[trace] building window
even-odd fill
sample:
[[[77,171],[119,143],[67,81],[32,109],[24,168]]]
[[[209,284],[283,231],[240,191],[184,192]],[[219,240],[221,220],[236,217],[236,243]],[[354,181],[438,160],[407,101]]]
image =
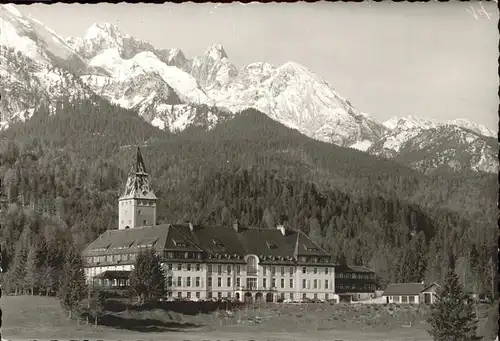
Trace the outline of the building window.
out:
[[[196,271],[200,271],[201,267],[200,264],[196,264],[196,269],[195,267]]]
[[[267,275],[267,266],[264,265],[263,268],[263,275]]]
[[[401,302],[403,303],[407,303],[408,301],[408,297],[406,296],[401,296]]]
[[[415,296],[409,296],[409,303],[415,303]]]
[[[222,294],[223,293],[219,292],[217,294],[218,299],[221,299],[222,298]]]
[[[177,266],[177,270],[180,271],[182,270],[182,264],[178,264]]]
[[[178,298],[182,298],[182,292],[178,292]]]
[[[317,300],[318,299],[318,295],[316,294],[314,294],[314,300]]]
[[[169,271],[172,271],[173,270],[173,266],[170,262],[167,267]]]
[[[285,280],[282,278],[280,282],[281,286],[281,288],[284,288],[285,286]]]
[[[207,280],[207,286],[210,287],[212,286],[212,277],[208,277]]]
[[[218,277],[217,280],[217,286],[220,287],[222,286],[222,281],[221,277]]]
[[[236,267],[236,271],[237,275],[240,275],[241,269],[240,265],[237,265]]]
[[[189,287],[191,286],[191,277],[187,277],[186,280],[186,286]]]
[[[302,297],[304,300],[307,298],[307,294],[305,293],[304,294],[303,292]]]
[[[212,292],[208,292],[207,296],[208,294],[208,298],[212,298],[213,297],[213,293]]]
[[[191,299],[191,292],[187,292],[187,298],[190,299]]]
[[[329,300],[329,294],[326,293],[325,296],[325,300]]]
[[[293,279],[290,279],[289,282],[289,286],[292,290],[293,289],[293,285],[294,283]]]
[[[289,274],[292,275],[294,274],[294,267],[290,267],[289,270]]]
[[[307,273],[307,268],[306,267],[302,267],[302,273],[305,274]]]
[[[167,284],[170,288],[172,285],[173,280],[172,276],[168,276],[167,279]]]
[[[248,275],[257,275],[258,270],[257,267],[257,257],[255,256],[249,256],[247,262],[247,270],[246,270]]]
[[[329,281],[327,280],[326,279],[324,283],[325,289],[329,289]]]
[[[210,274],[212,273],[212,264],[208,264],[207,267],[207,273]]]
[[[200,292],[196,292],[195,295],[195,296],[198,300],[200,297]]]
[[[231,292],[228,292],[227,295],[228,298],[231,298]]]
[[[191,264],[187,264],[186,267],[187,267],[187,271],[191,271]]]
[[[231,277],[228,277],[227,280],[227,287],[231,287]]]
[[[329,268],[325,268],[325,274],[329,274]]]
[[[200,277],[196,277],[195,280],[195,285],[196,287],[200,287]]]
[[[273,275],[273,277],[276,273],[276,268],[277,267],[273,266],[271,268],[271,275]]]
[[[138,215],[142,215],[142,210],[138,210]]]
[[[318,273],[318,269],[315,267],[314,266],[313,273],[316,274]]]
[[[267,286],[267,279],[265,278],[263,278],[262,281],[263,288],[266,288]]]
[[[219,265],[217,267],[217,273],[219,276],[222,272],[222,267],[223,266]]]
[[[177,286],[180,286],[178,287],[182,286],[182,277],[178,277],[177,280]]]
[[[292,302],[294,298],[294,297],[293,293],[291,293],[289,294],[289,298]]]
[[[143,220],[143,225],[147,226],[145,225],[147,225],[147,220]]]
[[[303,279],[302,282],[302,289],[306,289],[306,279]]]
[[[272,278],[272,288],[276,288],[276,278]]]
[[[284,276],[285,272],[285,268],[283,265],[281,268],[281,276]]]
[[[318,280],[314,279],[313,284],[313,288],[316,289],[317,289],[317,281]]]
[[[237,287],[241,287],[241,280],[238,276],[238,278],[236,278],[236,285]]]
[[[231,265],[227,265],[227,272],[230,276],[231,272]]]

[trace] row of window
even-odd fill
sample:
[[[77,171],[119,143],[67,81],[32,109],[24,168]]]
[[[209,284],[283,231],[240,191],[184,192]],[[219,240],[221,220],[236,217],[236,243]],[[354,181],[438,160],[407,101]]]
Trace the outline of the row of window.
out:
[[[389,296],[389,299],[396,303],[415,303],[415,296]]]
[[[295,267],[288,267],[288,269],[284,266],[279,267],[273,266],[263,266],[263,275],[267,275],[268,269],[270,270],[271,275],[276,275],[277,271],[277,268],[279,268],[281,276],[285,276],[287,274],[291,275],[291,276],[295,274]],[[219,276],[224,273],[230,275],[233,270],[233,265],[216,265],[216,272]],[[188,263],[186,264],[178,263],[175,268],[179,271],[185,270],[188,271],[192,271],[193,267]],[[253,266],[246,266],[247,273],[257,273],[257,268]],[[208,263],[207,268],[208,274],[212,274],[214,265]],[[239,275],[241,272],[241,266],[239,265],[234,266],[236,274]],[[312,270],[312,274],[317,274],[321,271],[315,266]],[[325,275],[329,275],[330,271],[328,267],[324,267],[323,271]],[[307,275],[308,271],[308,267],[302,267],[302,273]],[[174,265],[172,264],[168,264],[168,270],[174,270]],[[195,271],[200,271],[200,264],[195,264]]]
[[[298,299],[301,295],[304,300],[308,298],[306,293],[299,294],[289,293],[288,294],[282,293],[278,296],[282,299],[280,300],[285,300],[288,295],[288,299],[292,300]],[[184,297],[188,299],[192,299],[192,292],[186,292],[184,293],[179,291],[176,296],[179,298],[183,298]],[[320,299],[329,300],[330,297],[328,293],[322,295],[314,293],[312,297],[316,300]],[[229,298],[233,298],[232,292],[226,292],[224,296],[222,292],[217,292],[215,296],[219,299],[225,297]],[[207,294],[207,298],[211,299],[214,297],[214,293],[210,291]],[[194,295],[198,300],[201,296],[201,292],[196,292],[195,291]],[[173,292],[169,292],[168,295],[173,296]]]
[[[363,285],[355,284],[345,284],[337,283],[336,286],[339,290],[351,290],[355,291],[372,292],[376,290],[376,286],[373,284],[361,284]]]
[[[374,279],[375,277],[375,275],[373,273],[369,274],[363,274],[357,273],[359,274],[353,273],[345,273],[337,272],[335,276],[336,278],[345,279],[367,279],[365,280]]]
[[[137,200],[136,203],[137,205],[142,206],[152,206],[156,203],[152,200]],[[126,201],[122,201],[120,202],[120,206],[124,207],[127,203],[128,205],[132,204],[132,200],[128,200]]]
[[[167,282],[170,287],[174,284],[179,287],[185,286],[188,287],[192,286],[199,287],[203,285],[200,277],[194,277],[194,282],[192,277],[177,277],[174,283],[174,278],[171,276],[167,276]],[[321,280],[316,279],[312,280],[302,279],[302,289],[321,289]],[[283,278],[279,281],[279,288],[285,288],[294,289],[294,279],[289,279],[288,282]],[[247,278],[247,287],[252,288],[256,287],[256,279]],[[232,287],[232,277],[227,277],[225,281],[225,287]],[[223,277],[217,277],[216,282],[217,287],[223,287]],[[330,280],[323,280],[323,289],[330,289]],[[207,287],[213,287],[213,277],[207,277]],[[277,279],[273,278],[271,281],[271,288],[278,288]],[[268,288],[268,283],[267,278],[262,278],[262,288]],[[241,287],[241,278],[237,277],[236,280],[236,287]]]

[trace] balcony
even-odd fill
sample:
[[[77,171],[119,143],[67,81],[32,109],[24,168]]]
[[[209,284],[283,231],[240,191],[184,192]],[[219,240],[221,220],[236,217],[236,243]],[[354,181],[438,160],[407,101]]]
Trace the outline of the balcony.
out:
[[[246,271],[246,275],[249,276],[257,276],[258,274],[258,268],[255,266],[247,266]]]
[[[277,287],[269,287],[263,288],[265,287],[254,285],[256,286],[250,285],[252,286],[240,286],[236,287],[236,291],[249,292],[253,292],[257,291],[264,292],[273,292],[277,291]]]

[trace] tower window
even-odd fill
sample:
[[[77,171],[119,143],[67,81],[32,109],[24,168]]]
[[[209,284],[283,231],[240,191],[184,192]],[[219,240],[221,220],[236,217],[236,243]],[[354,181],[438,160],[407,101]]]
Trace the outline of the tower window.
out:
[[[144,220],[143,223],[145,225],[147,225],[147,220]]]

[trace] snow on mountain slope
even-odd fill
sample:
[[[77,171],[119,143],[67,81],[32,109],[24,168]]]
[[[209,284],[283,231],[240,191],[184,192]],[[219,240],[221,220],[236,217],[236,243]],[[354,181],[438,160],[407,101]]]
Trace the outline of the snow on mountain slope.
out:
[[[57,100],[63,97],[88,96],[92,93],[70,70],[76,72],[85,69],[85,63],[58,35],[41,23],[33,19],[24,16],[11,4],[0,6],[0,44],[2,51],[0,58],[0,91],[2,95],[0,102],[0,129],[6,129],[12,122],[28,120],[40,104],[54,105]]]
[[[76,69],[85,67],[85,63],[65,41],[53,31],[37,20],[24,16],[11,4],[0,6],[0,44],[7,47],[12,48],[17,51],[39,63],[57,66],[62,66],[66,67],[70,66],[69,62],[73,63],[72,67]]]
[[[193,103],[198,104],[212,104],[211,100],[199,85],[194,77],[174,66],[169,66],[159,60],[153,52],[140,52],[130,59],[123,59],[115,47],[104,51],[90,60],[89,65],[106,71],[109,76],[97,75],[87,75],[81,78],[96,92],[101,94],[120,105],[131,108],[137,105],[136,101],[129,98],[140,96],[149,98],[155,90],[151,86],[144,88],[138,87],[137,84],[143,82],[145,77],[156,79],[149,84],[155,84],[162,95],[167,94],[165,104]],[[121,98],[120,102],[116,100],[117,96]],[[163,83],[157,80],[162,79]]]
[[[489,136],[497,136],[490,129],[464,119],[442,122],[417,116],[395,117],[383,123],[355,109],[348,100],[342,97],[327,82],[307,68],[295,62],[288,62],[278,67],[262,62],[252,63],[238,70],[230,61],[222,45],[216,44],[208,48],[203,55],[189,59],[178,49],[157,49],[149,43],[134,38],[110,24],[93,24],[83,37],[64,40],[40,22],[23,16],[13,5],[0,6],[0,43],[5,51],[0,57],[0,91],[5,94],[0,104],[1,113],[0,130],[15,121],[28,119],[40,104],[54,105],[57,99],[64,97],[86,96],[93,92],[125,108],[135,110],[149,122],[163,129],[175,131],[194,126],[201,126],[209,129],[219,122],[229,119],[243,109],[254,108],[263,112],[273,119],[314,139],[349,147],[383,157],[396,159],[426,172],[444,168],[480,171],[496,171],[499,162],[495,157],[498,147]]]
[[[415,128],[424,129],[428,129],[446,126],[455,126],[471,130],[479,134],[490,137],[495,137],[498,135],[490,129],[482,125],[470,121],[466,119],[458,119],[445,121],[441,121],[433,119],[409,115],[405,117],[393,117],[383,123],[388,129],[392,130],[396,128],[409,130]]]
[[[300,64],[293,62],[288,62],[277,68],[266,63],[259,63],[251,64],[243,68],[231,83],[221,87],[208,90],[210,96],[220,105],[228,108],[232,111],[239,111],[249,107],[253,107],[265,113],[272,118],[313,138],[345,146],[364,140],[375,140],[387,129],[369,116],[358,112],[347,100],[343,98],[325,81]]]
[[[401,145],[396,156],[395,154],[393,159],[406,164],[425,173],[436,173],[444,170],[459,171],[476,171],[493,173],[498,171],[498,160],[497,156],[498,144],[494,139],[457,126],[441,126],[436,128],[421,130],[418,134]]]
[[[452,120],[446,121],[447,124],[452,125],[458,126],[463,128],[468,129],[479,134],[490,137],[495,137],[495,139],[498,135],[498,134],[492,130],[484,126],[471,121],[466,119],[454,119],[456,120]]]

